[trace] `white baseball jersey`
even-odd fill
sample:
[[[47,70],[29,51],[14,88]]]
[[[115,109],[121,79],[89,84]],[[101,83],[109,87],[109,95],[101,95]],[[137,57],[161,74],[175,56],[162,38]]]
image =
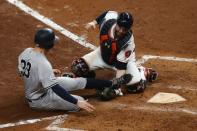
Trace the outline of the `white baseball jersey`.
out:
[[[127,63],[126,72],[126,73],[130,73],[133,77],[132,80],[126,85],[131,85],[136,83],[140,81],[142,78],[143,80],[145,79],[144,72],[138,70],[138,68],[136,64],[135,52],[135,48],[134,37],[132,33],[131,36],[127,42],[125,43],[126,47],[121,49],[119,53],[116,56],[116,60],[119,61],[123,63]],[[101,68],[109,68],[118,71],[115,67],[104,62],[103,58],[101,55],[101,48],[100,45],[97,49],[90,53],[85,55],[82,57],[87,63],[90,69],[91,70],[95,70]],[[101,30],[105,23],[110,20],[113,19],[117,20],[118,17],[118,13],[115,11],[108,11],[99,16],[96,20],[100,27],[100,31]],[[116,22],[112,25],[108,32],[108,35],[113,39],[114,39],[114,35],[116,24]],[[122,74],[119,74],[118,77]]]
[[[54,75],[51,64],[48,61],[44,55],[38,52],[33,51],[33,49],[31,48],[27,48],[21,53],[18,59],[18,70],[21,75],[23,78],[25,86],[25,94],[26,98],[31,99],[36,99],[44,93],[46,93],[47,89],[53,86],[58,83],[57,82],[56,78]]]
[[[38,52],[33,50],[33,48],[27,48],[19,55],[18,60],[18,70],[20,74],[23,78],[25,87],[25,96],[27,99],[31,108],[49,110],[65,110],[76,111],[80,109],[75,105],[63,99],[56,94],[51,88],[53,86],[57,84],[58,84],[67,91],[71,91],[75,90],[84,89],[87,82],[85,78],[75,78],[75,79],[67,77],[55,77],[53,70],[51,65],[47,59],[44,54]],[[83,100],[83,98],[79,96],[75,95],[72,96],[79,100]],[[44,95],[44,97],[40,97]]]
[[[117,56],[117,60],[124,63],[128,63],[130,61],[134,61],[134,62],[136,61],[135,54],[135,46],[133,34],[132,34],[131,38],[128,40],[126,44],[128,45],[128,46],[120,51]],[[117,21],[118,16],[118,12],[114,11],[108,11],[104,18],[104,20],[101,25],[101,29],[103,25],[106,21],[107,21],[111,19],[116,19]],[[114,32],[116,24],[114,24],[110,30],[109,34],[112,39],[114,39]]]

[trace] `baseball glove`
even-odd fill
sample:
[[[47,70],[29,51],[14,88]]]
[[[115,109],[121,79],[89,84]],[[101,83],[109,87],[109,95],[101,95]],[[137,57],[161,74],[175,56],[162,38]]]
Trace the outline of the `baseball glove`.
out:
[[[103,90],[98,90],[96,91],[97,95],[99,98],[100,99],[103,101],[108,101],[115,98],[116,97],[116,93],[115,93],[114,89],[110,88],[106,88]]]

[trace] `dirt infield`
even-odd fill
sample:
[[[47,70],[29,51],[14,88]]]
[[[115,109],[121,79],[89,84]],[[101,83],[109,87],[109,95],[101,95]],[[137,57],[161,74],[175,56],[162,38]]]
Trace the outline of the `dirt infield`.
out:
[[[131,131],[172,131],[176,130],[183,131],[190,131],[197,130],[197,62],[182,62],[154,59],[148,61],[143,65],[155,68],[159,73],[159,77],[157,81],[149,86],[143,94],[129,94],[125,93],[125,95],[117,98],[109,102],[104,102],[98,101],[94,94],[94,90],[86,90],[75,92],[89,98],[90,103],[95,104],[96,111],[90,114],[83,111],[76,113],[71,113],[59,111],[51,112],[31,110],[26,103],[24,97],[24,90],[22,80],[18,77],[16,72],[17,64],[17,58],[20,52],[25,48],[33,45],[32,40],[36,29],[47,26],[30,16],[24,13],[14,6],[10,4],[5,0],[0,0],[0,39],[1,43],[0,56],[1,60],[0,65],[1,78],[0,83],[0,124],[13,123],[23,120],[33,119],[53,116],[58,115],[68,114],[65,120],[59,127],[64,128],[102,131],[106,130]],[[133,13],[135,21],[133,30],[135,39],[137,56],[139,58],[146,55],[172,56],[197,59],[197,40],[196,36],[197,32],[197,2],[193,0],[183,1],[185,0],[167,0],[163,1],[151,0],[146,1],[142,0],[135,1],[133,0],[111,0],[107,1],[103,0],[98,1],[82,0],[84,1],[72,0],[57,0],[53,1],[49,0],[23,0],[23,2],[68,30],[80,36],[85,37],[87,41],[98,45],[98,30],[87,32],[84,28],[84,24],[88,22],[105,10],[129,11]],[[53,51],[48,55],[49,59],[55,68],[59,68],[64,71],[69,69],[70,64],[72,60],[90,52],[90,49],[85,48],[69,39],[58,32],[55,32],[61,37],[61,43],[55,47]],[[162,92],[177,93],[183,97],[188,101],[170,104],[151,104],[146,102],[158,92]],[[33,124],[4,128],[0,128],[0,130],[44,130],[53,120],[47,120]],[[113,72],[109,71],[98,71],[98,78],[103,78],[108,79],[113,77]]]

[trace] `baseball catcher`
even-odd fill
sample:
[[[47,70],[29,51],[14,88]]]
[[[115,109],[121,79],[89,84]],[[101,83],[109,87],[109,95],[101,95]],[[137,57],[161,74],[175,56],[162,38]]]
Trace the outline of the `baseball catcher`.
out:
[[[116,76],[117,78],[125,74],[131,74],[132,78],[127,84],[128,91],[132,93],[136,93],[143,92],[146,87],[147,82],[151,82],[156,80],[158,73],[151,68],[146,68],[140,65],[136,65],[135,51],[135,47],[134,38],[132,30],[133,22],[134,20],[132,14],[128,12],[123,12],[119,13],[115,11],[106,11],[99,16],[94,20],[88,23],[85,28],[89,29],[99,27],[100,33],[99,40],[100,38],[100,46],[95,50],[89,53],[78,59],[74,60],[71,67],[72,71],[76,76],[85,77],[95,77],[95,73],[94,70],[104,68],[112,69],[116,71]],[[122,95],[122,92],[118,91],[117,95]]]

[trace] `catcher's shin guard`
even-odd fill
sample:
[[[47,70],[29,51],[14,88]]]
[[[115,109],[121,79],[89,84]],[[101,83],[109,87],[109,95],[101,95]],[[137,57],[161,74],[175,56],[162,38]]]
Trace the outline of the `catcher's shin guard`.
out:
[[[140,82],[136,83],[137,84],[127,86],[127,91],[130,93],[139,93],[143,92],[146,88],[146,84],[147,84],[145,80],[140,80]]]
[[[132,77],[132,75],[130,74],[125,74],[119,78],[117,78],[113,80],[112,81],[112,85],[111,87],[107,87],[103,89],[100,89],[102,88],[96,90],[97,95],[101,100],[106,101],[113,99],[117,96],[122,96],[123,94],[120,87],[121,85],[125,85],[131,81]]]
[[[124,74],[124,75],[120,77],[113,80],[112,81],[112,87],[113,89],[117,89],[120,88],[121,85],[125,85],[131,81],[132,79],[132,75],[130,74]]]

